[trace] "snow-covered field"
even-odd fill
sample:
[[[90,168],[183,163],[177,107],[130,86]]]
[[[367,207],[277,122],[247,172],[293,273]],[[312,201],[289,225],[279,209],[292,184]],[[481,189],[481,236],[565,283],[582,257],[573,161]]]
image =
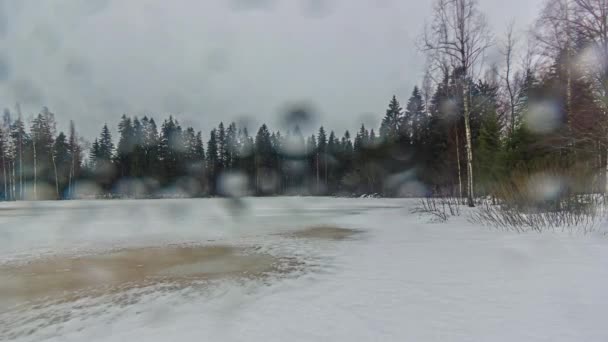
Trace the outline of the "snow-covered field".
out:
[[[41,340],[70,341],[382,341],[608,341],[606,318],[608,310],[608,238],[600,234],[578,235],[552,233],[516,235],[468,223],[464,215],[441,225],[409,212],[416,200],[304,198],[261,198],[234,202],[223,199],[9,203],[0,205],[0,301],[0,340],[37,341]],[[8,295],[33,286],[22,279],[37,279],[35,274],[21,274],[16,282],[13,271],[60,258],[82,258],[110,251],[188,245],[237,247],[244,256],[271,255],[276,267],[259,274],[249,273],[183,281],[150,282],[99,294],[38,298],[35,304],[21,303]],[[310,227],[352,228],[358,232],[341,236],[300,233]],[[225,259],[223,265],[214,264],[214,271],[235,259]],[[47,272],[75,272],[67,268]],[[99,278],[99,286],[104,286],[103,274]]]

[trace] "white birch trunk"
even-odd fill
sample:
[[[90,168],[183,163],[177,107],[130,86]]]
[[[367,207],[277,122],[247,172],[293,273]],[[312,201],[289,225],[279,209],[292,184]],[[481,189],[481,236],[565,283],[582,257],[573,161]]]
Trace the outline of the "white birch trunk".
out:
[[[464,109],[465,131],[465,146],[466,150],[467,170],[467,203],[469,207],[474,207],[474,188],[473,179],[474,181],[473,172],[473,160],[472,141],[470,124],[470,120],[469,95],[467,80],[465,78],[465,83],[463,86],[463,105]]]

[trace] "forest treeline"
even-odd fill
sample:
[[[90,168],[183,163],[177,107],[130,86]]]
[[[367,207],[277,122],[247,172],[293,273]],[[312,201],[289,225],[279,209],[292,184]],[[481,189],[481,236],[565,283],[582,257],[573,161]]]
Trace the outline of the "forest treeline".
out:
[[[380,127],[360,126],[352,131],[337,132],[321,127],[313,134],[305,134],[296,123],[279,132],[264,124],[252,133],[234,123],[221,123],[207,134],[181,125],[173,115],[158,123],[151,117],[122,116],[118,123],[118,136],[113,137],[107,124],[95,140],[86,144],[72,122],[68,133],[58,132],[54,114],[45,108],[26,124],[19,109],[5,110],[0,135],[2,198],[7,200],[53,198],[61,199],[90,195],[160,196],[174,191],[190,196],[233,195],[236,177],[240,193],[259,195],[289,194],[415,196],[443,193],[468,198],[472,206],[476,197],[488,195],[517,178],[543,174],[560,175],[572,191],[605,192],[608,145],[608,2],[592,0],[548,0],[529,33],[517,33],[510,25],[504,34],[492,34],[475,0],[435,0],[432,19],[421,38],[420,48],[427,56],[428,63],[424,78],[409,94],[389,95],[387,108],[378,116]],[[489,48],[501,51],[500,60],[487,61],[485,56]]]

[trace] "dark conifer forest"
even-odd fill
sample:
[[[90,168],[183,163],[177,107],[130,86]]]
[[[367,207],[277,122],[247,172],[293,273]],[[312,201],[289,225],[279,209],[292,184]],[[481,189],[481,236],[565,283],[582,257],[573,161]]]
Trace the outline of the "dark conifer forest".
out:
[[[607,12],[584,0],[569,1],[567,9],[549,0],[529,34],[514,34],[512,27],[505,33],[490,33],[476,2],[439,0],[434,8],[434,16],[421,39],[420,49],[428,58],[428,66],[424,78],[407,94],[387,94],[387,106],[377,110],[378,127],[370,127],[352,121],[352,130],[336,131],[324,126],[303,130],[296,122],[284,124],[281,130],[264,124],[256,129],[225,121],[208,132],[181,125],[177,114],[160,117],[123,115],[114,122],[102,127],[97,137],[83,137],[77,132],[78,122],[70,122],[68,132],[58,132],[55,113],[45,107],[29,121],[17,105],[4,111],[0,134],[0,198],[6,200],[98,197],[233,196],[238,182],[239,194],[251,195],[422,196],[442,194],[468,198],[471,206],[475,198],[491,195],[505,185],[541,172],[559,174],[572,180],[570,191],[605,192],[608,154],[608,34],[605,28]],[[482,59],[489,47],[501,51],[501,60],[491,64]],[[463,12],[452,7],[455,3],[464,4]]]

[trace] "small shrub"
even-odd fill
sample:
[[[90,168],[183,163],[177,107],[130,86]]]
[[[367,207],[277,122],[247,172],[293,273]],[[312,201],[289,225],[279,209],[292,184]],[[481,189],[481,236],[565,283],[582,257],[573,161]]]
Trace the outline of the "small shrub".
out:
[[[507,181],[494,187],[492,201],[481,201],[477,208],[470,213],[469,218],[471,222],[489,225],[506,231],[523,232],[531,231],[540,232],[551,230],[576,230],[586,233],[593,232],[606,216],[608,205],[604,195],[592,193],[593,185],[580,181],[586,179],[594,179],[588,175],[577,174],[577,171],[546,171],[535,173],[519,173]]]
[[[452,196],[442,195],[437,196],[430,196],[420,199],[418,205],[411,211],[414,213],[427,214],[431,216],[433,221],[445,222],[450,218],[448,217],[460,216],[460,202],[458,198]]]

